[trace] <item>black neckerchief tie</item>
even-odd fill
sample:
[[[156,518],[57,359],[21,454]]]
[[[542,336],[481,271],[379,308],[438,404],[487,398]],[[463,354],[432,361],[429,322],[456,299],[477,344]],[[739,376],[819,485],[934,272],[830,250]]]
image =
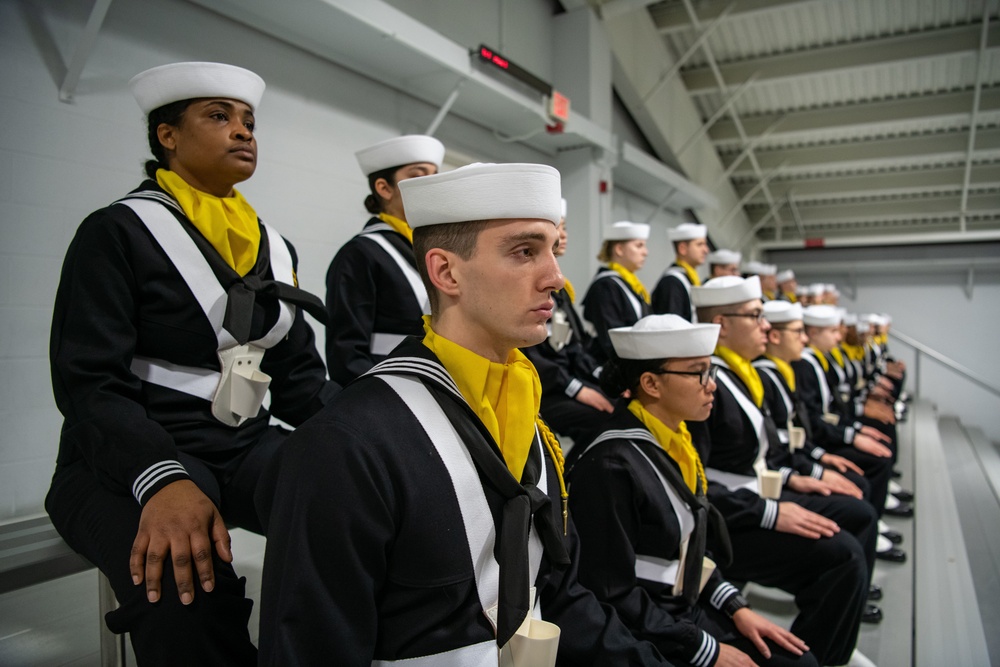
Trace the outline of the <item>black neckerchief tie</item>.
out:
[[[497,645],[503,648],[530,612],[529,588],[532,584],[529,577],[528,538],[532,516],[546,557],[551,563],[565,565],[571,563],[551,506],[551,498],[537,487],[543,470],[542,463],[543,449],[537,438],[525,466],[520,483],[513,478],[503,459],[499,449],[485,430],[475,427],[482,422],[476,416],[475,421],[467,419],[453,419],[452,423],[471,455],[483,483],[488,484],[505,499],[500,526],[494,552],[500,567],[497,624]],[[436,392],[435,397],[446,411],[450,408]],[[464,406],[468,414],[473,414],[468,406]]]
[[[683,585],[682,598],[691,606],[695,605],[700,594],[702,570],[710,532],[714,548],[713,556],[720,568],[730,566],[732,559],[732,550],[728,532],[721,514],[708,502],[699,476],[696,482],[696,492],[692,493],[680,472],[669,460],[669,456],[662,447],[647,440],[632,440],[645,452],[647,457],[674,490],[689,507],[694,519],[694,528],[689,538],[687,551],[684,555],[685,567],[681,574]]]
[[[268,279],[262,279],[256,274],[248,274],[240,280],[235,282],[228,289],[226,310],[222,326],[242,345],[248,342],[252,325],[254,307],[257,295],[263,295],[293,304],[302,308],[323,324],[327,324],[327,310],[319,298],[294,286]]]

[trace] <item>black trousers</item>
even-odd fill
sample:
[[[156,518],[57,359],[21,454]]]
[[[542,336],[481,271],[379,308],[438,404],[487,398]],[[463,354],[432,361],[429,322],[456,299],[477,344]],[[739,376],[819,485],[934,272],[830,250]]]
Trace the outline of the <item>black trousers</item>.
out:
[[[213,550],[213,564],[216,582],[213,592],[205,593],[196,582],[193,602],[187,606],[180,604],[170,560],[164,563],[159,602],[148,602],[144,583],[133,585],[129,569],[130,551],[138,529],[141,507],[132,495],[103,486],[83,461],[57,467],[44,505],[63,540],[94,564],[109,579],[121,607],[105,615],[108,628],[115,633],[129,633],[139,666],[206,665],[256,665],[257,652],[250,639],[247,625],[253,602],[245,597],[245,578],[238,577],[232,565],[223,562]],[[183,453],[179,459],[198,486],[216,505],[227,524],[262,533],[262,522],[257,510],[262,481],[275,467],[274,457],[286,433],[274,428],[254,445],[223,462],[211,464]]]
[[[780,501],[790,501],[836,522],[842,530],[852,534],[862,548],[868,570],[869,583],[873,572],[878,534],[878,514],[868,501],[838,494],[824,496],[812,494],[801,494],[785,490],[781,495]]]
[[[861,617],[867,601],[869,570],[862,546],[848,530],[842,530],[830,538],[811,539],[786,533],[757,528],[730,531],[734,561],[723,573],[728,578],[779,588],[793,595],[799,612],[790,630],[806,642],[818,662],[823,665],[846,664],[855,648]]]

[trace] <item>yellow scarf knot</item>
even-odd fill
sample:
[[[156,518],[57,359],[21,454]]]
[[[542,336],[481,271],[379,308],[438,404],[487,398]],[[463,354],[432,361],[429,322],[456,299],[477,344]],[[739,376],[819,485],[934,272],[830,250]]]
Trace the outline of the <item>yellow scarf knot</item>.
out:
[[[512,350],[505,364],[493,362],[435,333],[430,325],[430,316],[424,316],[424,345],[436,355],[453,379],[474,413],[479,417],[499,447],[507,467],[516,480],[520,480],[533,442],[541,394],[541,384],[536,370],[530,361],[518,349]]]
[[[814,355],[821,365],[824,371],[829,371],[829,363],[824,354],[817,348],[813,345],[809,345],[810,349],[814,352]]]
[[[608,268],[618,273],[628,286],[648,304],[650,303],[650,295],[640,280],[634,273],[623,266],[615,262],[608,262]]]
[[[683,259],[676,260],[676,264],[684,269],[688,279],[692,286],[701,286],[701,280],[694,267],[692,266]]]
[[[751,362],[730,349],[720,345],[715,349],[715,354],[724,360],[733,372],[740,378],[750,391],[751,397],[757,407],[762,407],[764,392],[763,384],[758,372]]]
[[[767,358],[772,361],[785,380],[790,391],[794,392],[796,389],[794,370],[788,362],[775,356],[767,355]]]
[[[843,353],[839,347],[835,347],[831,349],[831,354],[836,362],[841,368],[845,368],[845,363]]]
[[[404,220],[386,213],[379,213],[378,218],[387,224],[395,231],[403,236],[412,244],[413,231],[409,224]]]
[[[680,423],[679,431],[675,432],[647,410],[637,399],[633,399],[628,406],[628,410],[649,430],[660,445],[673,460],[678,464],[685,482],[692,493],[697,493],[697,484],[700,480],[702,493],[706,492],[707,486],[703,465],[697,452],[693,445],[691,436],[684,422]]]
[[[237,190],[232,197],[222,198],[197,190],[172,171],[160,169],[156,173],[157,183],[177,201],[185,215],[227,263],[241,276],[245,276],[256,263],[259,247],[261,231],[257,216],[254,210]]]

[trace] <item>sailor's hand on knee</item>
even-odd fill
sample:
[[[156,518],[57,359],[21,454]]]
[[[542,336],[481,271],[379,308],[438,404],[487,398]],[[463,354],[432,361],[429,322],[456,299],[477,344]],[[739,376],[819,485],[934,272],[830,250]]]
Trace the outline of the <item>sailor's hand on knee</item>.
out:
[[[162,488],[144,505],[130,560],[130,569],[133,581],[137,585],[145,580],[148,599],[153,603],[160,599],[163,568],[168,559],[172,567],[178,594],[182,603],[187,604],[193,601],[195,576],[205,592],[211,591],[215,585],[212,553],[213,547],[224,561],[232,562],[230,537],[221,516],[212,501],[190,480],[180,480]]]
[[[809,476],[799,475],[791,475],[788,479],[787,487],[798,493],[807,494],[812,493],[824,496],[829,496],[832,492],[829,486],[825,481],[819,480]]]
[[[820,459],[820,463],[830,466],[841,473],[846,472],[850,470],[860,475],[864,475],[863,471],[857,464],[842,456],[826,453],[824,453]]]
[[[854,438],[853,442],[853,446],[860,451],[877,457],[884,458],[891,457],[891,450],[879,441],[864,433],[857,433]]]
[[[589,387],[584,386],[578,392],[575,397],[576,400],[597,410],[609,413],[613,412],[614,408],[610,401],[601,393]]]
[[[737,648],[723,643],[719,643],[720,653],[713,667],[757,667],[757,664],[745,653]]]
[[[782,532],[793,534],[812,539],[818,539],[822,537],[831,537],[840,530],[838,525],[833,521],[816,513],[806,509],[795,503],[786,501],[779,503],[779,510],[775,530]]]
[[[764,639],[769,639],[780,647],[795,655],[801,655],[808,650],[808,646],[800,638],[788,631],[747,608],[743,608],[736,612],[733,617],[734,623],[741,634],[751,640],[760,653],[766,658],[771,658],[771,651]]]
[[[859,487],[847,478],[834,470],[825,470],[822,479],[834,493],[850,496],[859,499],[863,499],[863,493]]]

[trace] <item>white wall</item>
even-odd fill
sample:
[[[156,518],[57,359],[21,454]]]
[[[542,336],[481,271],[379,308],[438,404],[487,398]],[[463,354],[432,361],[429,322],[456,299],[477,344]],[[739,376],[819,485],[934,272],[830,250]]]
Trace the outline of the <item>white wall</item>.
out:
[[[93,3],[74,0],[0,2],[0,257],[0,520],[40,511],[54,463],[61,418],[53,403],[49,377],[47,347],[52,305],[63,256],[78,224],[88,213],[122,196],[140,182],[147,152],[142,114],[127,91],[127,79],[148,67],[179,60],[217,60],[245,66],[260,74],[269,84],[258,113],[260,160],[256,175],[239,188],[262,216],[295,244],[299,254],[301,286],[323,296],[325,271],[337,248],[360,228],[367,216],[362,205],[367,186],[352,157],[355,150],[400,133],[425,131],[437,109],[183,0],[149,0],[112,3],[71,105],[59,102],[57,92]],[[503,3],[504,35],[501,46],[525,54],[523,65],[545,77],[551,69],[552,0],[520,0],[515,4]],[[449,115],[436,134],[455,155],[475,160],[553,162],[525,145],[500,142],[487,130]],[[443,14],[429,1],[412,12],[423,20],[441,20],[440,32],[454,38],[492,40],[484,31],[501,7],[501,0],[476,0]],[[577,286],[586,287],[597,261],[593,257],[575,256],[571,247],[566,271]],[[643,201],[612,191],[614,206],[639,210]],[[652,287],[665,261],[652,261],[643,276]]]

